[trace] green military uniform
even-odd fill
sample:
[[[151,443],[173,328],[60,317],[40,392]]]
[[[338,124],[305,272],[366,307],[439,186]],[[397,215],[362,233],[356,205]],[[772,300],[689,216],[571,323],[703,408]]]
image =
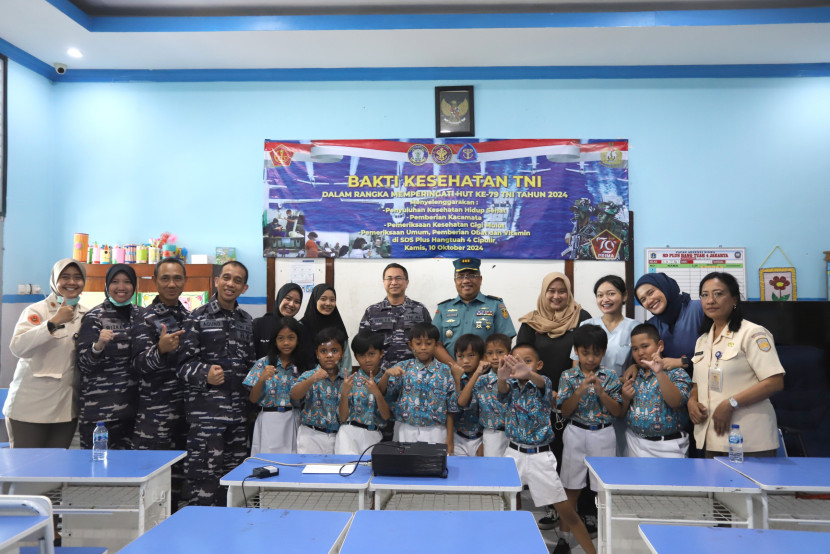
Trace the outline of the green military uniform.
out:
[[[516,334],[514,326],[507,310],[501,298],[480,293],[468,303],[463,301],[459,296],[439,303],[433,323],[440,331],[442,341],[449,354],[454,355],[454,343],[461,335],[469,333],[475,334],[484,339],[494,333],[501,333],[513,338]]]

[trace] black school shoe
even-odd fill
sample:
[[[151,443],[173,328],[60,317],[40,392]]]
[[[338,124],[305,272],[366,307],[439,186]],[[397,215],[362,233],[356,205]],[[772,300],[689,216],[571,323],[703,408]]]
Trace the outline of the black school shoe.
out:
[[[593,515],[584,515],[580,516],[586,528],[587,532],[591,535],[597,534],[597,517]]]
[[[552,554],[570,554],[571,550],[570,546],[567,540],[563,538],[560,538],[557,543],[555,547],[549,552]]]
[[[546,506],[546,515],[540,518],[537,522],[538,528],[541,530],[549,530],[554,528],[560,519],[558,513],[552,505]]]

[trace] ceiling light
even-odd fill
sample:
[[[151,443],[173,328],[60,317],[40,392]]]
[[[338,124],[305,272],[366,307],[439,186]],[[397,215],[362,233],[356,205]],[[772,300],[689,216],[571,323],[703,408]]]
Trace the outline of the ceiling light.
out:
[[[83,57],[83,55],[79,49],[72,47],[74,48],[70,48],[67,50],[67,54],[71,57],[75,58],[79,58]]]

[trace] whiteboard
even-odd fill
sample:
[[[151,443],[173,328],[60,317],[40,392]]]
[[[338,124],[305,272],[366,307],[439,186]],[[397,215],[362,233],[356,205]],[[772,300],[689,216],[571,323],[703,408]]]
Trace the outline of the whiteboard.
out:
[[[708,274],[715,271],[729,273],[738,281],[742,300],[746,300],[746,249],[742,247],[725,247],[677,248],[667,247],[663,248],[645,248],[645,273],[662,272],[677,281],[681,291],[690,294],[692,299],[699,299],[699,283]]]
[[[453,260],[445,258],[418,258],[414,259],[336,259],[334,263],[334,284],[337,295],[337,305],[349,335],[356,334],[361,319],[367,307],[382,300],[385,296],[382,280],[382,271],[391,261],[405,266],[409,274],[407,296],[422,303],[433,315],[439,302],[457,296],[453,278],[454,273]],[[553,271],[564,272],[565,262],[561,260],[530,260],[484,259],[481,266],[483,293],[502,297],[517,331],[520,326],[518,318],[535,309],[544,276]],[[594,283],[601,276],[615,274],[625,278],[625,261],[576,261],[574,265],[574,289],[576,300],[593,316],[601,315],[597,308],[593,292]],[[290,279],[289,263],[296,263],[284,259],[276,259],[276,290]],[[303,261],[315,265],[315,285],[325,281],[325,259]],[[304,295],[300,316],[304,313],[309,295]]]

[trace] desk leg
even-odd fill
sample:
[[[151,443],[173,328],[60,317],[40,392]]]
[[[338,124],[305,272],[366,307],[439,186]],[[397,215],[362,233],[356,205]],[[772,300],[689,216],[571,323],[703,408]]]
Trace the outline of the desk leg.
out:
[[[365,508],[365,492],[364,490],[360,490],[357,494],[358,494],[358,510],[364,510]]]
[[[238,489],[235,485],[229,485],[227,493],[227,502],[226,500],[227,507],[236,507],[239,501],[240,493]]]

